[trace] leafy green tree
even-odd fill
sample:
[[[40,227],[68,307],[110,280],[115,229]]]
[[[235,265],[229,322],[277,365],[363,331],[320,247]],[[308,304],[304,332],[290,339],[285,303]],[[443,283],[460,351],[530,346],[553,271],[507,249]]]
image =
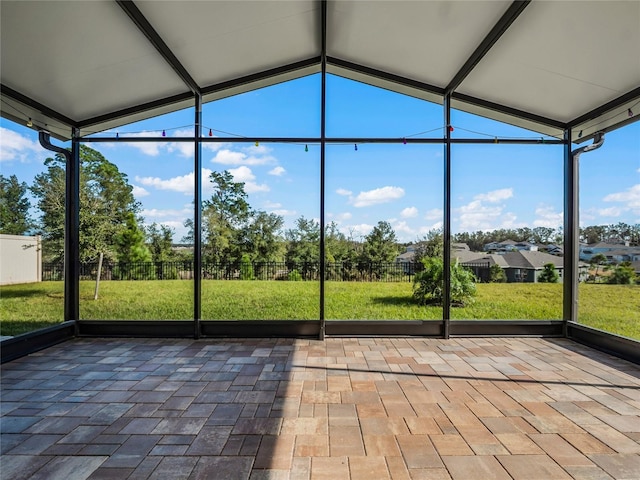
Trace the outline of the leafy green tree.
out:
[[[538,277],[538,282],[543,283],[557,283],[559,279],[559,275],[553,263],[548,263],[543,266],[544,270]]]
[[[282,217],[274,213],[269,213],[262,211],[258,211],[253,213],[252,217],[241,233],[242,237],[241,243],[243,252],[247,253],[254,262],[274,262],[282,259],[283,253],[283,243],[280,234],[284,221]]]
[[[388,263],[394,261],[398,253],[395,232],[389,223],[385,221],[380,221],[365,238],[359,258],[359,268],[362,270],[368,270],[370,275],[376,278],[382,278],[385,274],[388,268]]]
[[[417,272],[414,278],[413,289],[413,297],[420,305],[442,305],[444,292],[444,263],[442,258],[434,257],[428,257],[421,260],[424,268],[421,272]],[[451,303],[454,306],[463,306],[473,301],[473,298],[476,294],[475,278],[472,272],[464,268],[456,261],[451,264],[450,271],[451,285],[450,289]]]
[[[537,244],[546,244],[551,242],[555,237],[556,230],[554,228],[546,227],[536,227],[532,229],[532,241]]]
[[[490,283],[505,283],[507,280],[506,274],[501,266],[497,264],[492,264],[490,267]]]
[[[155,222],[146,228],[147,241],[147,245],[151,254],[151,261],[156,262],[162,262],[169,261],[173,256],[172,246],[174,230],[167,226]]]
[[[296,220],[295,227],[286,231],[285,236],[287,243],[287,249],[285,257],[287,263],[291,266],[298,269],[300,274],[306,278],[310,275],[314,275],[317,271],[319,267],[320,250],[319,246],[320,242],[320,224],[312,219],[307,219],[302,216]]]
[[[415,248],[414,261],[418,262],[427,257],[442,257],[444,250],[443,233],[442,229],[432,229],[422,239],[417,242]],[[459,242],[463,244],[467,242]]]
[[[107,261],[118,258],[119,251],[115,240],[127,227],[127,218],[130,213],[136,215],[140,206],[135,200],[126,174],[119,171],[116,165],[110,162],[100,153],[81,144],[80,151],[80,240],[79,244],[80,260],[84,262],[96,261],[101,252]],[[53,260],[63,259],[65,211],[65,156],[58,154],[53,158],[47,158],[44,163],[48,170],[36,176],[30,189],[42,214],[41,223],[45,256]]]
[[[608,283],[613,284],[633,285],[637,282],[637,277],[634,269],[629,262],[623,262],[614,269],[608,280]]]
[[[118,264],[114,273],[122,279],[147,279],[151,272],[147,272],[147,267],[146,263],[151,261],[151,254],[145,243],[145,235],[144,230],[139,227],[135,214],[131,213],[127,213],[126,226],[116,237],[116,241],[118,252]]]
[[[394,261],[398,253],[395,233],[389,222],[383,221],[379,221],[377,225],[373,227],[372,231],[365,237],[363,248],[360,258],[361,262],[366,263],[371,263],[390,262]]]
[[[211,198],[203,202],[202,217],[203,241],[203,256],[208,262],[230,264],[240,260],[241,255],[239,238],[242,230],[246,227],[252,215],[252,211],[247,199],[248,195],[245,191],[243,182],[235,182],[231,173],[227,171],[219,172],[213,171],[209,177],[215,188]],[[192,230],[193,226],[192,220],[189,225]]]
[[[595,266],[596,268],[593,278],[594,283],[596,283],[599,275],[599,267],[602,265],[607,263],[607,259],[605,255],[601,253],[595,255],[591,258],[589,264],[590,262],[591,267]]]
[[[0,233],[15,235],[25,235],[33,226],[33,222],[30,216],[29,210],[31,206],[29,201],[25,196],[28,188],[26,182],[19,182],[16,175],[12,175],[8,178],[0,174]]]

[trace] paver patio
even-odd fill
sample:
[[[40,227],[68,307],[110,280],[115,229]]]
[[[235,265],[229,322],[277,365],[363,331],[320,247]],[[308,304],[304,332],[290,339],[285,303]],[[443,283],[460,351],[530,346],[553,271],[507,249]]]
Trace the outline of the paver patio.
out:
[[[2,450],[0,469],[2,479],[247,479],[483,479],[547,480],[552,479],[640,479],[640,367],[563,339],[509,338],[424,339],[420,338],[330,338],[324,341],[289,339],[232,340],[76,339],[2,366],[1,430]]]

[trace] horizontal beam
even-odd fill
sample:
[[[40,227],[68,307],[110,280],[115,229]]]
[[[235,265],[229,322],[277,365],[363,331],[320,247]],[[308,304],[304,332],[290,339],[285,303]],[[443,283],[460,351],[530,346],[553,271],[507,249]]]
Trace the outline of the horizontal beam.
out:
[[[567,124],[567,128],[573,128],[588,121],[596,119],[610,111],[626,104],[627,103],[637,99],[640,100],[640,86],[628,92],[578,117]]]
[[[74,120],[50,108],[43,104],[38,102],[27,96],[3,84],[0,84],[0,90],[1,94],[27,106],[42,113],[42,114],[70,127],[77,127],[78,123]]]
[[[445,142],[445,138],[398,138],[340,137],[338,138],[325,138],[326,143],[335,145],[368,144],[441,144]],[[307,144],[320,144],[322,140],[318,137],[201,137],[202,143],[256,143]],[[556,139],[547,139],[543,137],[535,138],[497,138],[463,138],[451,139],[451,144],[509,144],[532,145],[559,145],[564,144],[564,140]],[[129,143],[178,142],[193,142],[194,137],[128,137],[124,136],[112,137],[87,137],[82,139],[81,143],[116,143],[120,142]]]
[[[222,91],[261,81],[288,73],[307,68],[313,66],[320,65],[320,57],[313,57],[308,59],[296,62],[279,67],[244,76],[239,78],[207,86],[202,88],[202,95],[205,96]]]

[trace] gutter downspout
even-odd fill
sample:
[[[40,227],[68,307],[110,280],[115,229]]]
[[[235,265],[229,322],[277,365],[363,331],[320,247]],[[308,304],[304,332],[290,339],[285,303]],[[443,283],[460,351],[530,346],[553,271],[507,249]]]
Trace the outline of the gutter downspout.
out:
[[[595,150],[601,147],[604,142],[604,132],[597,132],[594,137],[594,142],[590,145],[584,146],[569,152],[571,140],[568,136],[568,144],[565,151],[569,153],[565,166],[565,215],[564,226],[565,234],[564,247],[565,253],[564,257],[563,300],[563,336],[568,337],[567,321],[578,322],[579,247],[580,242],[579,219],[579,158],[581,154]]]
[[[77,130],[74,128],[71,151],[54,145],[50,142],[50,133],[44,130],[39,130],[39,141],[41,146],[46,149],[60,154],[65,157],[65,219],[64,252],[64,321],[76,321],[74,329],[76,336],[78,335],[79,305],[79,183],[79,145],[77,141]]]

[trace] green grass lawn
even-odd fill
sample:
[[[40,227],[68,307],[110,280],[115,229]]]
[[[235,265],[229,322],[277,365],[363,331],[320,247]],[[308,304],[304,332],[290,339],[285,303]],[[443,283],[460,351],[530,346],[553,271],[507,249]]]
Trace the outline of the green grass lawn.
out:
[[[206,281],[202,285],[202,319],[267,319],[298,320],[317,319],[319,306],[319,282],[237,281]],[[190,281],[113,281],[100,283],[99,300],[93,300],[95,282],[80,282],[80,313],[82,319],[191,320],[193,310],[193,286]],[[327,282],[325,286],[325,315],[327,319],[362,320],[439,320],[443,316],[441,307],[420,307],[411,300],[411,283],[383,283]],[[479,284],[477,297],[474,303],[463,308],[452,308],[452,319],[556,320],[562,317],[562,284]],[[63,284],[59,282],[43,282],[34,284],[0,287],[0,334],[13,335],[59,323],[63,317]],[[582,323],[640,340],[640,287],[582,284],[580,288],[579,318]]]

